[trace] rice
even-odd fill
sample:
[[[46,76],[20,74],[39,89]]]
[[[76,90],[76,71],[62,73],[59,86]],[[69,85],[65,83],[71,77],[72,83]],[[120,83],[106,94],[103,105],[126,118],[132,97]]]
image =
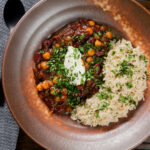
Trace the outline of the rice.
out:
[[[110,42],[112,47],[107,56],[105,61],[103,70],[104,78],[104,84],[100,88],[99,92],[92,97],[86,100],[86,105],[78,106],[72,111],[71,118],[74,120],[79,120],[82,124],[92,126],[94,127],[99,125],[104,126],[108,126],[112,122],[117,122],[119,118],[127,117],[129,111],[136,109],[139,102],[144,99],[144,91],[147,87],[146,81],[147,77],[147,64],[148,62],[143,53],[139,47],[133,48],[131,42],[123,39],[117,42]]]

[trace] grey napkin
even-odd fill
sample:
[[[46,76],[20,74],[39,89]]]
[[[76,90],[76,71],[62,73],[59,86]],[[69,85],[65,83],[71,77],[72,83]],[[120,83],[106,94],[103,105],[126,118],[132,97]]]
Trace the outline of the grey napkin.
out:
[[[15,150],[18,136],[19,130],[19,128],[16,122],[13,118],[8,108],[6,103],[3,99],[2,95],[0,95],[0,150]],[[1,76],[1,63],[4,50],[5,46],[6,43],[9,35],[9,31],[7,27],[5,25],[3,18],[3,11],[5,4],[8,1],[6,0],[0,0],[0,78]],[[30,8],[36,3],[40,0],[22,0],[24,6],[26,11]]]

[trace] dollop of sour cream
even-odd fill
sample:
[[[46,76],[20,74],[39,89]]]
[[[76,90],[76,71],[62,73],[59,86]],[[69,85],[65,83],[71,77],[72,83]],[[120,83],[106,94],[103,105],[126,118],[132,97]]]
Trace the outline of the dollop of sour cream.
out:
[[[82,56],[78,48],[74,48],[73,46],[68,46],[68,50],[65,56],[64,65],[64,66],[67,71],[67,75],[71,80],[70,79],[70,84],[79,85],[83,84],[85,81],[85,75],[84,77],[85,72],[85,68],[82,62],[81,56]]]

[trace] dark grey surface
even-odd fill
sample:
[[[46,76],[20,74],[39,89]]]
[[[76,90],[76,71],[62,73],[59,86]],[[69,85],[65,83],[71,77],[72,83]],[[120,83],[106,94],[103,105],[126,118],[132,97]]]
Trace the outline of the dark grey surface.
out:
[[[8,108],[6,103],[3,99],[3,97],[4,96],[0,95],[0,150],[14,150],[16,147],[17,137],[18,139],[19,128],[15,121],[14,120]],[[5,46],[7,40],[9,35],[9,31],[4,22],[3,17],[3,11],[5,4],[7,0],[0,0],[0,78],[1,76],[1,63],[4,50]],[[23,3],[25,7],[26,12],[29,8],[30,8],[37,2],[40,0],[22,0]]]

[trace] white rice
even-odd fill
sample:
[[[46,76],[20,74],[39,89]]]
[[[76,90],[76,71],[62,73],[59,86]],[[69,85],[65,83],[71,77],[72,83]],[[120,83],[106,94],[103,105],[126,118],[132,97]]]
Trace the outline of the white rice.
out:
[[[130,41],[127,41],[123,39],[123,40],[118,41],[117,43],[113,42],[111,43],[112,47],[112,48],[109,52],[104,64],[104,72],[103,70],[104,78],[104,83],[102,87],[100,87],[100,89],[99,93],[94,95],[93,97],[86,100],[86,102],[84,106],[77,106],[77,108],[72,111],[72,113],[71,117],[73,120],[77,120],[81,122],[82,124],[92,126],[94,127],[98,125],[104,126],[108,126],[111,122],[117,122],[119,118],[127,117],[128,112],[135,109],[140,101],[144,99],[144,91],[147,87],[146,80],[147,64],[146,59],[142,59],[144,55],[142,51],[140,51],[139,47],[135,48],[133,48]],[[120,73],[122,61],[123,63],[124,61],[129,62],[127,63],[132,64],[129,68],[130,72],[129,73],[118,76],[117,77],[117,73]]]

